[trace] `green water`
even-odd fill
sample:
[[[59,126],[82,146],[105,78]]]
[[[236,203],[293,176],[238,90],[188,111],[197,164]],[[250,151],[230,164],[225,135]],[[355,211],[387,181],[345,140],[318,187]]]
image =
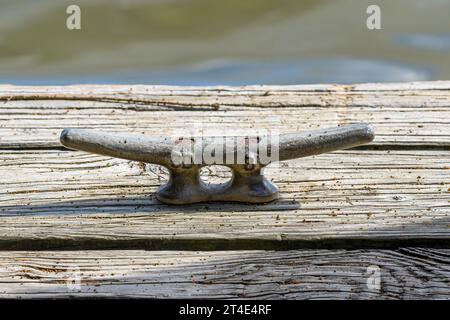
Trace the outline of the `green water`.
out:
[[[377,81],[381,82],[450,79],[450,0],[396,0],[376,1],[354,0],[221,0],[94,0],[76,1],[54,0],[0,0],[0,83],[24,84],[113,83],[182,84],[281,84],[338,82],[347,83]],[[66,25],[66,6],[77,3],[81,9],[81,30],[67,30]],[[378,4],[381,9],[381,30],[368,30],[366,26],[366,9],[369,4]]]

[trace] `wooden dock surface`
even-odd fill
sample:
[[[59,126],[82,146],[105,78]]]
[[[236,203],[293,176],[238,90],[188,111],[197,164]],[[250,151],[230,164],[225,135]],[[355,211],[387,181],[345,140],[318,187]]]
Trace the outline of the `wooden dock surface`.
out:
[[[0,87],[0,297],[119,297],[188,298],[363,299],[450,298],[450,81],[392,84],[218,87],[114,86],[23,87],[4,85]],[[376,137],[373,143],[363,147],[284,162],[278,167],[269,167],[265,172],[280,188],[281,199],[266,205],[212,203],[183,206],[170,206],[159,203],[152,195],[168,177],[160,167],[63,149],[58,140],[60,131],[67,126],[115,132],[165,135],[200,123],[205,130],[217,128],[234,133],[257,129],[274,129],[281,133],[331,127],[353,122],[369,122],[375,127]],[[224,173],[214,167],[210,173],[213,181]],[[379,273],[380,285],[375,288],[368,283]]]

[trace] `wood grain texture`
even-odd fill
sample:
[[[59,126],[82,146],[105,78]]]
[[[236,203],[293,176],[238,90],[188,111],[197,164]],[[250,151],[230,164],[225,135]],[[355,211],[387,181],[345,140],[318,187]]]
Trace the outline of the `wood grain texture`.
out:
[[[181,129],[196,125],[215,132],[219,127],[221,134],[251,131],[257,129],[272,129],[281,132],[299,131],[329,127],[356,122],[369,122],[375,126],[376,138],[372,146],[429,147],[450,149],[450,82],[424,83],[394,84],[278,86],[217,87],[119,86],[18,87],[14,86],[0,86],[0,98],[3,102],[0,111],[0,148],[22,148],[59,147],[58,136],[63,127],[95,128],[99,130],[143,134],[175,134]]]
[[[213,203],[184,206],[170,206],[161,204],[151,195],[166,178],[158,167],[79,152],[51,150],[8,151],[3,149],[0,153],[0,176],[3,182],[0,197],[0,248],[7,249],[83,248],[214,249],[274,249],[332,247],[394,247],[407,244],[448,247],[450,240],[450,188],[449,151],[387,151],[353,150],[337,152],[281,163],[279,167],[269,167],[265,174],[279,186],[282,199],[266,205],[248,205],[228,203]],[[210,174],[220,176],[222,172],[213,170]]]
[[[229,298],[242,299],[450,299],[450,249],[403,248],[398,250],[330,250],[258,251],[218,251],[214,252],[176,251],[94,251],[0,252],[0,298],[28,298],[101,297],[225,299]],[[379,288],[375,280],[378,273],[380,277]]]
[[[208,87],[132,86],[105,86],[25,87],[0,85],[0,298],[116,297],[183,298],[362,299],[450,299],[450,81],[392,84]],[[265,205],[252,205],[211,203],[177,207],[164,205],[153,199],[153,193],[168,177],[160,167],[61,149],[58,139],[63,127],[81,127],[113,132],[176,135],[187,128],[202,129],[205,134],[247,134],[259,129],[271,129],[279,133],[331,127],[352,122],[367,122],[374,125],[377,139],[364,149],[343,151],[281,163],[279,167],[269,167],[265,174],[280,187],[281,200]],[[369,270],[380,270],[381,289],[368,289]],[[217,182],[227,175],[216,167],[209,170],[209,181]],[[81,251],[18,251],[16,250],[77,249]],[[142,251],[138,249],[170,249],[175,251]],[[81,281],[78,289],[77,274]]]

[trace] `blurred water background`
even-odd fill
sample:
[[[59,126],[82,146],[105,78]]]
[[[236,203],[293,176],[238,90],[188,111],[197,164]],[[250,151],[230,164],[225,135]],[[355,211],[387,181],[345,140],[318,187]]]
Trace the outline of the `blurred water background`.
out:
[[[332,83],[387,82],[446,79],[450,81],[450,0],[393,0],[377,1],[355,0],[87,0],[80,1],[51,0],[0,0],[0,83],[25,84],[67,84],[90,83],[210,85]],[[368,30],[366,26],[367,6],[375,3],[381,7],[382,30]],[[77,3],[81,9],[81,30],[67,30],[66,25],[66,6]]]

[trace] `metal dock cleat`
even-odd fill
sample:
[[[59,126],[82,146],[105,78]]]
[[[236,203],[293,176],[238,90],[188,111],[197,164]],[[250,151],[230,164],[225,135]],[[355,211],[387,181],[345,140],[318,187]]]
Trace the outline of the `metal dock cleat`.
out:
[[[318,130],[308,132],[244,137],[215,136],[205,137],[181,137],[129,136],[101,133],[80,129],[64,129],[61,134],[60,141],[66,147],[98,154],[164,166],[170,171],[170,178],[168,183],[160,187],[156,194],[157,199],[166,204],[186,204],[209,201],[232,201],[250,203],[265,203],[278,199],[278,188],[264,177],[261,170],[270,163],[304,157],[367,144],[373,140],[374,134],[372,127],[366,124],[352,124],[334,128]],[[203,182],[200,178],[200,168],[209,165],[221,165],[229,167],[233,174],[232,179],[224,184],[210,185]]]

